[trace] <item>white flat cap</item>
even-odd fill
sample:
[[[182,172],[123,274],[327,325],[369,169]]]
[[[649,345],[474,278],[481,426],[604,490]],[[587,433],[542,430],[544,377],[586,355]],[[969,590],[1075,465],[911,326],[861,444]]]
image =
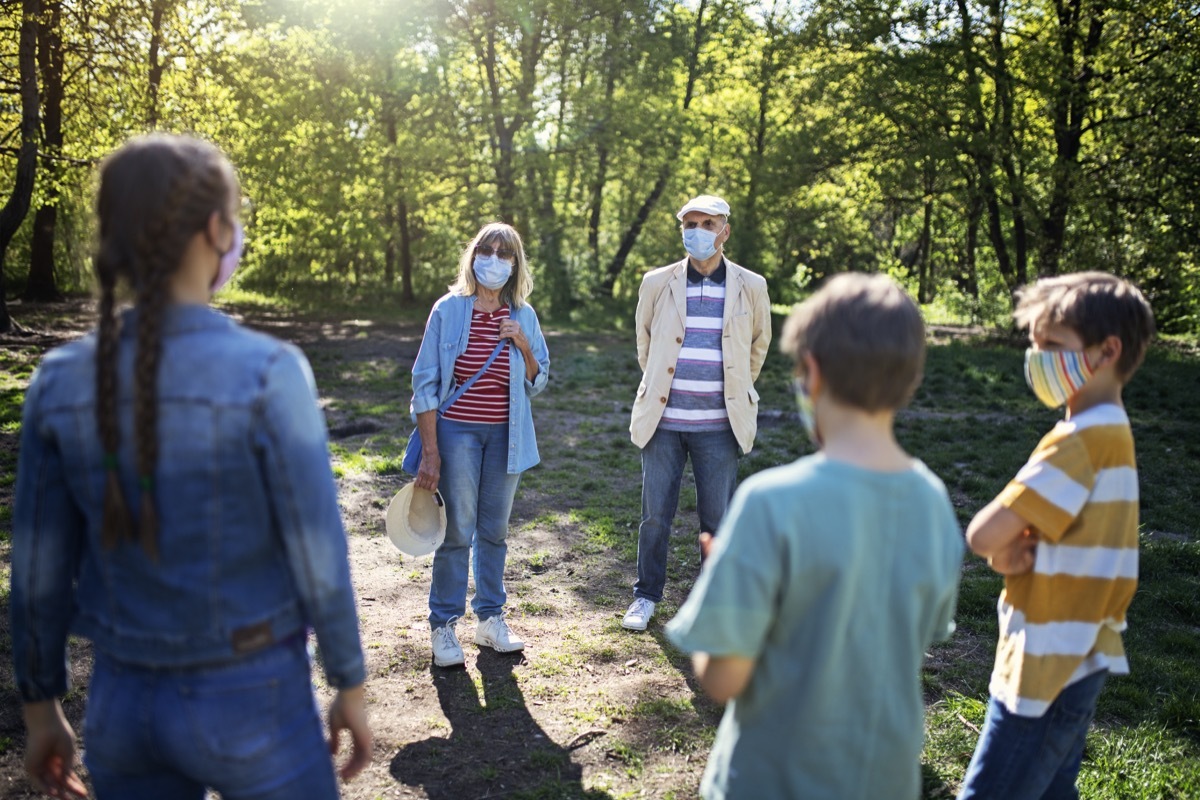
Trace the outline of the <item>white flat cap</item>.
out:
[[[676,215],[678,220],[682,221],[685,215],[692,211],[698,211],[709,214],[729,217],[730,206],[724,199],[711,195],[700,195],[689,200]]]

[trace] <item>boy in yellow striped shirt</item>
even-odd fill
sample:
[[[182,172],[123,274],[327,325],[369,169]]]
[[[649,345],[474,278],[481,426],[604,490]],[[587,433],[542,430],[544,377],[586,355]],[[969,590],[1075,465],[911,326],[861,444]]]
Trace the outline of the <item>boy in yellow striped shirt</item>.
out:
[[[1077,798],[1076,781],[1096,701],[1107,675],[1129,673],[1121,635],[1126,626],[1125,614],[1136,589],[1138,556],[1138,485],[1132,433],[1122,401],[1122,389],[1140,365],[1154,330],[1153,312],[1138,288],[1109,274],[1086,272],[1043,279],[1019,292],[1014,318],[1030,333],[1024,374],[1035,395],[1050,407],[1066,406],[1066,418],[1042,439],[1028,461],[1003,491],[974,518],[967,531],[967,544],[1007,578],[998,605],[1000,631],[986,721],[958,799],[1001,798],[1005,800]]]

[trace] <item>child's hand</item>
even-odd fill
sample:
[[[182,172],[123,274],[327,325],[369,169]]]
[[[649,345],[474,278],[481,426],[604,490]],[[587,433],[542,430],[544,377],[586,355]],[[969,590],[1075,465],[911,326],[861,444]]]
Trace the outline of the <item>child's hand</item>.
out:
[[[992,569],[1002,575],[1011,576],[1023,574],[1032,570],[1035,562],[1035,555],[1037,540],[1030,529],[1026,529],[1023,533],[1006,546],[996,552],[987,560]]]
[[[26,774],[35,789],[56,798],[70,798],[74,800],[86,800],[88,794],[85,786],[74,770],[76,747],[75,734],[63,711],[59,701],[55,699],[24,704],[24,713],[27,730],[25,762]]]

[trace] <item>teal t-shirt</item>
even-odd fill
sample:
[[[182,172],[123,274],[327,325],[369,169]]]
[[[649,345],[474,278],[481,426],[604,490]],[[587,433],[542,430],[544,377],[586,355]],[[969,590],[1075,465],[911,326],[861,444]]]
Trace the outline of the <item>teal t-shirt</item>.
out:
[[[887,473],[867,470],[816,455],[751,476],[737,491],[718,533],[714,551],[687,600],[665,632],[684,651],[755,658],[756,665],[748,686],[725,710],[701,786],[704,798],[804,798],[808,800],[910,800],[919,796],[924,709],[919,674],[928,645],[951,634],[964,541],[943,483],[918,460],[909,471]]]

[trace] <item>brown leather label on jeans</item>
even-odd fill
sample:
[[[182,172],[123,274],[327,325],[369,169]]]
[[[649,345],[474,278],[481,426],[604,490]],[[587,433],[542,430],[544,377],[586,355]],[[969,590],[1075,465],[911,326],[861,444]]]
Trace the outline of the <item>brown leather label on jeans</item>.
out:
[[[239,653],[245,653],[257,650],[274,643],[274,639],[269,622],[264,622],[236,629],[231,635],[234,652]]]

